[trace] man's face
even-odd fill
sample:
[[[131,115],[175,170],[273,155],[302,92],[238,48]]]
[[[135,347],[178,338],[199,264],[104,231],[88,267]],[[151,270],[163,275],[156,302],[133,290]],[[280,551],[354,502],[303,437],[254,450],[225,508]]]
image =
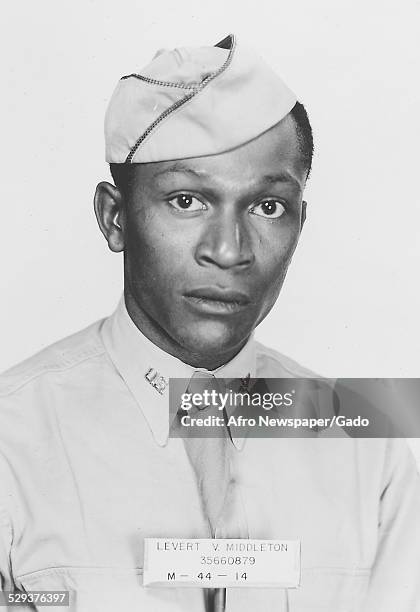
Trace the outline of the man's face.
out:
[[[146,336],[166,351],[195,366],[213,369],[232,358],[240,349],[256,326],[267,314],[275,303],[300,234],[302,214],[302,197],[306,176],[298,149],[294,121],[289,115],[276,126],[251,142],[229,152],[217,155],[176,161],[142,164],[137,165],[134,187],[124,209],[125,271],[126,299],[131,316]]]

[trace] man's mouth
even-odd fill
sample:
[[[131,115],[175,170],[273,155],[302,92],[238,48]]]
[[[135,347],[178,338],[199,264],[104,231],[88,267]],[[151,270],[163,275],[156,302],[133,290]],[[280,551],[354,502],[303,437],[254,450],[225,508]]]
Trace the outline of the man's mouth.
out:
[[[239,312],[251,303],[249,296],[245,293],[227,288],[226,289],[215,286],[207,286],[193,289],[185,292],[184,297],[192,307],[206,313],[213,314],[218,314]]]

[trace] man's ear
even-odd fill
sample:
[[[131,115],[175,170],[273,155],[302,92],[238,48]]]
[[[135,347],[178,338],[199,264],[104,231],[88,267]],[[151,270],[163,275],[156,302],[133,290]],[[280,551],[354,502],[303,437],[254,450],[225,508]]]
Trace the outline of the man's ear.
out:
[[[304,223],[305,223],[306,217],[307,206],[307,202],[303,200],[302,203],[301,223],[300,231],[302,231]]]
[[[123,196],[117,187],[107,182],[100,182],[97,186],[94,198],[94,205],[95,213],[99,227],[106,239],[110,250],[116,252],[120,252],[124,250],[124,225]]]

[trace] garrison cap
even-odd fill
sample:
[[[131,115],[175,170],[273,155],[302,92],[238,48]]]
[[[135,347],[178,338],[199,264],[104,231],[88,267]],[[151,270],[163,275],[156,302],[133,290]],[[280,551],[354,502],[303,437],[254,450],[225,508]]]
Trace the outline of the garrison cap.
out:
[[[288,114],[296,102],[296,96],[273,70],[251,49],[238,43],[232,34],[213,47],[188,47],[159,51],[152,60],[141,72],[123,76],[118,83],[107,109],[105,120],[106,161],[110,163],[141,163],[165,161],[218,154],[235,148],[253,139],[277,123]]]

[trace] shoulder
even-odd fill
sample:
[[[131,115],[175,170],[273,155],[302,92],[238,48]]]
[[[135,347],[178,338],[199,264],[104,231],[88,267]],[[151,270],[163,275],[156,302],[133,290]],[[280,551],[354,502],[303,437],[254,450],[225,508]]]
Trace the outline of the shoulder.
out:
[[[47,380],[54,375],[67,374],[76,374],[78,366],[85,364],[101,356],[106,352],[100,336],[100,330],[104,320],[99,320],[88,327],[49,346],[15,366],[0,375],[0,399],[4,399],[15,394],[20,390]]]
[[[262,377],[273,378],[277,377],[304,378],[318,378],[320,375],[308,369],[289,357],[256,341],[256,351],[257,373],[257,377]]]

